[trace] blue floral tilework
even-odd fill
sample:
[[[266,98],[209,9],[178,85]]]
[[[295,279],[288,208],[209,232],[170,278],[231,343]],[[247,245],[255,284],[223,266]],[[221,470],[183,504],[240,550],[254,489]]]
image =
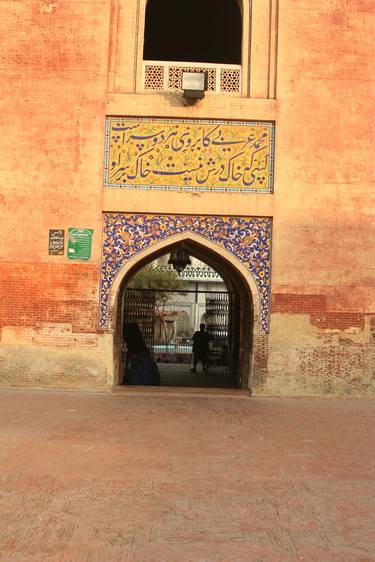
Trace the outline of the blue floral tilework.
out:
[[[190,232],[212,242],[218,246],[218,253],[223,248],[237,258],[252,275],[256,282],[259,293],[261,314],[261,328],[262,332],[268,332],[270,288],[271,228],[272,218],[220,216],[196,215],[176,215],[104,213],[103,218],[103,248],[101,270],[100,303],[100,327],[104,329],[108,327],[108,306],[109,296],[114,279],[118,273],[132,257],[156,243],[176,235]]]

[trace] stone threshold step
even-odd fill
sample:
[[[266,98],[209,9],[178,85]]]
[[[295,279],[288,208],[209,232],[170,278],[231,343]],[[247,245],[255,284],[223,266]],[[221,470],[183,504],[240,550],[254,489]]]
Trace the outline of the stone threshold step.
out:
[[[161,387],[131,386],[122,385],[114,387],[113,394],[142,395],[180,396],[193,396],[216,397],[250,398],[250,394],[248,390],[238,389],[191,387],[173,387],[163,386]]]

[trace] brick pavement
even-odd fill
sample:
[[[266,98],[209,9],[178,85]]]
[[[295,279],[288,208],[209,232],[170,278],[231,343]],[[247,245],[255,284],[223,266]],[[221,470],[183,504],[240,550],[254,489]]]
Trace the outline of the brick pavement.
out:
[[[196,394],[123,392],[111,395],[83,393],[4,391],[0,391],[0,560],[30,562],[347,562],[375,561],[374,448],[373,436],[375,401],[362,399],[313,399],[249,398],[234,392],[216,396]]]

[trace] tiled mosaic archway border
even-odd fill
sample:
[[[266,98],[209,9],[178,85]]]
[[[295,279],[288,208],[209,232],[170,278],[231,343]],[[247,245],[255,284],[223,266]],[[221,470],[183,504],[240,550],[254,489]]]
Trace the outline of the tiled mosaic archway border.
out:
[[[268,218],[198,215],[169,215],[147,214],[103,213],[103,247],[101,271],[100,302],[100,327],[105,330],[108,326],[109,314],[109,296],[115,277],[131,258],[155,244],[175,235],[193,233],[217,245],[218,255],[222,247],[241,262],[254,278],[259,292],[261,331],[268,333],[269,315],[270,283],[271,234],[272,219]]]

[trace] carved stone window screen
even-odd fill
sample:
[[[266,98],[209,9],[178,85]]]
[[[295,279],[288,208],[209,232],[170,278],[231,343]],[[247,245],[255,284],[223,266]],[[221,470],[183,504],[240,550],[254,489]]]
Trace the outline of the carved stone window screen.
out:
[[[223,281],[220,275],[212,268],[208,266],[188,266],[179,274],[180,278],[188,280],[206,280]],[[155,267],[159,272],[163,272],[173,271],[173,267],[169,265],[159,265]]]
[[[242,22],[242,64],[238,66],[234,65],[217,65],[209,63],[191,63],[192,67],[218,67],[224,69],[216,72],[216,85],[215,92],[222,92],[226,95],[239,95],[259,99],[276,99],[278,37],[279,0],[251,0],[251,2],[241,2]],[[143,41],[146,1],[111,0],[111,37],[109,59],[108,92],[116,93],[168,91],[168,72],[165,72],[165,65],[183,67],[190,65],[186,62],[151,60],[143,60]],[[226,72],[227,67],[232,67],[234,72]],[[130,5],[134,6],[129,13]],[[155,66],[159,68],[151,70]]]
[[[240,91],[240,80],[241,78],[239,69],[226,69],[222,68],[220,74],[220,92],[235,92]]]
[[[236,94],[241,93],[241,67],[237,65],[202,64],[198,63],[191,64],[176,62],[144,61],[143,66],[143,90],[148,91],[176,91],[181,89],[182,75],[182,71],[197,72],[207,71],[208,75],[208,91],[217,93],[222,92]]]

